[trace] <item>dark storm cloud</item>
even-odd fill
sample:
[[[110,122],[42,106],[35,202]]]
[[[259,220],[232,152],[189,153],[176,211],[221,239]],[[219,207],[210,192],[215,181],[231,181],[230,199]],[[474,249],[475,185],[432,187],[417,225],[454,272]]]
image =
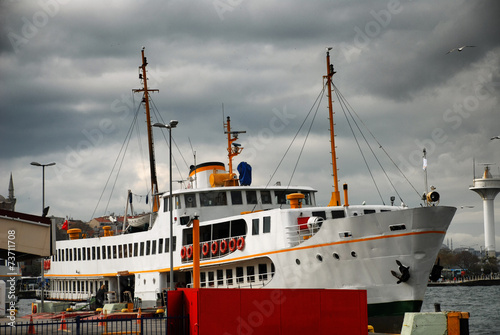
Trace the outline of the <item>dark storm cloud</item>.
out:
[[[138,77],[141,47],[145,46],[149,64],[150,87],[161,91],[152,95],[156,111],[152,122],[178,119],[180,124],[173,134],[183,156],[174,157],[185,178],[187,168],[193,161],[190,141],[199,161],[226,160],[222,129],[222,104],[235,129],[248,131],[239,140],[245,148],[240,158],[253,164],[258,182],[266,184],[282,154],[320,93],[325,69],[325,46],[332,46],[331,56],[336,69],[335,83],[393,159],[415,184],[422,185],[421,153],[424,146],[428,149],[431,176],[443,194],[443,203],[459,206],[471,201],[480,208],[479,198],[466,188],[471,181],[472,156],[500,162],[497,147],[488,138],[499,134],[498,103],[500,88],[500,34],[497,16],[500,5],[495,1],[371,1],[367,3],[348,1],[157,1],[81,2],[65,0],[43,0],[38,2],[6,1],[0,2],[0,142],[9,144],[0,151],[0,195],[13,170],[20,211],[37,212],[39,207],[39,172],[28,164],[32,161],[57,161],[56,167],[47,175],[50,179],[47,197],[53,201],[53,214],[88,219],[124,141],[139,104],[140,95],[132,95],[132,89],[141,87]],[[318,200],[324,203],[331,191],[330,181],[317,178],[321,174],[329,175],[326,106],[322,103],[294,180],[296,184],[309,185],[319,188]],[[342,110],[336,102],[335,106],[341,182],[350,182],[353,203],[380,201],[373,187],[356,187],[354,181],[370,183]],[[144,190],[149,172],[143,166],[145,149],[136,144],[139,134],[143,145],[145,132],[135,130],[114,199],[107,211],[123,211],[123,198],[128,188]],[[160,184],[163,189],[168,178],[167,147],[159,129],[154,129]],[[279,181],[287,181],[300,151],[295,147],[278,174]],[[403,195],[412,206],[419,202],[412,189]],[[476,45],[461,52],[445,53],[462,45]],[[306,135],[307,123],[297,140],[299,147]],[[144,113],[140,108],[137,125],[144,126]],[[458,227],[464,231],[463,218],[458,215]],[[476,222],[482,217],[478,208]]]

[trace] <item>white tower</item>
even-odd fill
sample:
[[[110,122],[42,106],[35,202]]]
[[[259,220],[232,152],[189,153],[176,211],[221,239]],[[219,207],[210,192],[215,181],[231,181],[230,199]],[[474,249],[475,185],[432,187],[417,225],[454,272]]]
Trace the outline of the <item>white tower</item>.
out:
[[[489,257],[496,257],[495,244],[495,232],[494,209],[494,200],[496,196],[500,191],[500,178],[494,178],[490,172],[489,164],[485,164],[484,173],[482,178],[473,179],[473,186],[469,188],[471,190],[479,194],[483,200],[484,223],[485,241],[485,245],[486,255]]]

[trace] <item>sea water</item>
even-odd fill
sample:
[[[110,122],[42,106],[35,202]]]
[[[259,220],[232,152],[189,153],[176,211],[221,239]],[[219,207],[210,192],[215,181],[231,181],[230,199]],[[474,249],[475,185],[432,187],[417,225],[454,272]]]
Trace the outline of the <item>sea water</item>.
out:
[[[439,302],[442,311],[458,311],[470,313],[469,324],[469,331],[471,335],[500,335],[500,286],[475,286],[471,287],[459,286],[451,286],[449,287],[428,287],[425,296],[422,308],[422,312],[434,312],[434,304]],[[27,315],[31,313],[31,303],[35,301],[34,299],[21,299],[18,304],[19,316]]]
[[[458,311],[470,313],[469,324],[469,331],[471,335],[496,335],[500,334],[500,286],[456,286],[444,287],[441,286],[437,287],[428,287],[423,301],[422,312],[434,312],[434,304],[439,302],[442,311]]]

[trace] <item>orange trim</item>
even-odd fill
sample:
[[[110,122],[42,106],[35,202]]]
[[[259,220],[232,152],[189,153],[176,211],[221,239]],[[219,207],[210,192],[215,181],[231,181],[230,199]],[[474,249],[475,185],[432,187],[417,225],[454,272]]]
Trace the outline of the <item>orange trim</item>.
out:
[[[194,176],[195,172],[198,173],[203,171],[212,170],[220,170],[225,171],[225,170],[222,166],[214,165],[209,165],[211,166],[200,167],[198,168],[194,171],[190,173],[189,177],[190,177]]]
[[[415,232],[382,236],[373,237],[349,240],[350,241],[343,241],[320,244],[315,245],[291,248],[262,253],[243,256],[230,259],[229,261],[233,262],[238,260],[247,259],[269,255],[283,253],[293,251],[317,248],[326,246],[346,244],[363,242],[375,240],[392,238],[416,235],[433,234],[447,234],[443,231],[425,231],[421,232]],[[45,274],[45,277],[116,277],[118,273],[108,273],[106,274],[75,274],[69,275]],[[163,268],[165,269],[160,269],[137,271],[129,271],[130,274],[148,273],[157,272],[166,272],[170,270],[170,268]],[[203,265],[207,265],[218,264],[228,262],[226,258],[225,260],[221,260],[207,261],[203,262]],[[188,264],[177,267],[174,267],[174,270],[178,270],[192,268],[192,264]]]

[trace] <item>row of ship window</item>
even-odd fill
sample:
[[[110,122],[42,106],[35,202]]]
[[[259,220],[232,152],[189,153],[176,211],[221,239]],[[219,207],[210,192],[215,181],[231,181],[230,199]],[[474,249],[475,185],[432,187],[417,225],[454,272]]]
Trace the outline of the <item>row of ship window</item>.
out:
[[[305,205],[312,205],[311,192],[307,192],[294,190],[280,191],[263,190],[259,191],[253,190],[247,190],[243,192],[239,190],[234,190],[230,191],[210,191],[184,194],[182,200],[182,195],[174,195],[173,202],[175,209],[186,208],[193,208],[198,207],[198,202],[201,207],[218,206],[223,206],[228,205],[228,199],[231,199],[231,205],[240,205],[247,204],[251,205],[264,204],[287,204],[286,195],[293,193],[303,193],[305,197],[302,202]],[[169,211],[169,197],[164,197],[164,210],[165,212]]]
[[[58,249],[56,254],[52,256],[54,261],[77,261],[109,259],[118,259],[132,257],[153,255],[165,253],[169,253],[169,238],[162,238],[157,240],[149,240],[147,241],[116,245],[98,246],[75,248],[70,248]],[[172,246],[174,252],[176,249],[176,238],[174,235]]]
[[[271,268],[269,272],[267,263],[260,263],[257,267],[253,266],[239,267],[227,269],[220,269],[213,271],[200,272],[200,287],[213,287],[226,286],[239,285],[259,282],[263,284],[268,280],[271,279],[275,271],[274,264],[270,264]]]

